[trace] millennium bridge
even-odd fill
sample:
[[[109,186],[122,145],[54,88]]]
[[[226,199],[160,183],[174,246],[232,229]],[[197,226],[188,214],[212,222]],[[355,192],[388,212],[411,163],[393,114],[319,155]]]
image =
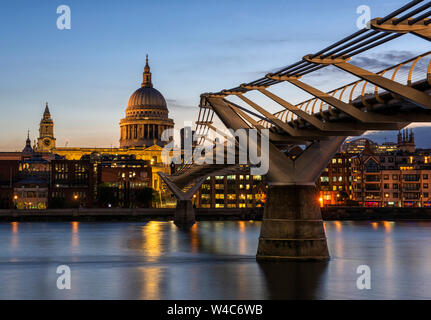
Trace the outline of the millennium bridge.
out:
[[[261,136],[268,135],[269,141],[268,155],[269,161],[267,197],[257,253],[257,260],[326,260],[330,258],[315,185],[317,179],[347,137],[360,135],[369,130],[399,130],[414,122],[431,122],[431,52],[427,52],[386,69],[374,73],[349,61],[356,56],[408,34],[411,39],[417,37],[429,42],[431,38],[431,1],[415,0],[382,18],[371,19],[367,27],[313,54],[307,54],[299,61],[251,82],[213,93],[205,93],[200,96],[199,114],[195,132],[199,138],[197,145],[208,143],[206,138],[209,132],[220,130],[215,124],[216,116],[226,128],[235,130],[243,129],[250,135],[251,129]],[[244,165],[198,164],[190,160],[171,176],[160,174],[162,179],[178,200],[174,220],[178,226],[191,225],[195,220],[192,198],[208,176],[251,169]],[[328,92],[324,92],[304,82],[302,78],[312,80],[314,76],[331,72],[331,67],[354,76],[357,80]],[[313,97],[295,105],[270,91],[269,87],[282,83],[295,86]],[[273,114],[246,95],[250,92],[262,94],[277,104],[282,111]],[[231,101],[234,96],[244,102],[243,107]],[[291,150],[300,147],[302,151],[299,155],[292,156]],[[232,136],[233,143],[238,144],[238,137]],[[261,152],[259,145],[252,145]]]

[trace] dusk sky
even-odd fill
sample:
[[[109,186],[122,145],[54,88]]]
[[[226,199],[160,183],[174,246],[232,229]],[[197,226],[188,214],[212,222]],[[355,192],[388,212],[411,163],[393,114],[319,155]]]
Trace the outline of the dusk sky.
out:
[[[37,139],[39,122],[47,100],[54,120],[57,146],[75,146],[102,147],[119,146],[119,122],[124,114],[129,97],[140,85],[145,62],[145,54],[149,54],[154,86],[167,100],[170,114],[179,129],[185,121],[196,121],[199,97],[202,92],[217,91],[256,79],[266,73],[297,61],[306,54],[314,52],[356,31],[357,6],[370,5],[372,17],[384,16],[407,2],[395,0],[301,1],[276,0],[260,1],[255,0],[241,1],[173,1],[169,0],[147,1],[128,0],[124,1],[86,1],[68,0],[62,1],[38,0],[18,1],[2,0],[0,6],[0,88],[1,128],[0,151],[22,150],[29,129],[32,140]],[[392,65],[429,50],[429,45],[423,40],[407,35],[364,55],[377,59],[376,69],[385,64]],[[57,7],[63,4],[71,8],[71,30],[57,30]],[[321,84],[321,88],[330,89],[348,81],[349,77],[341,78],[335,74],[317,76],[314,81]],[[308,97],[283,85],[273,89],[296,103]],[[387,133],[388,140],[395,139],[395,133]],[[422,147],[431,147],[425,139]]]

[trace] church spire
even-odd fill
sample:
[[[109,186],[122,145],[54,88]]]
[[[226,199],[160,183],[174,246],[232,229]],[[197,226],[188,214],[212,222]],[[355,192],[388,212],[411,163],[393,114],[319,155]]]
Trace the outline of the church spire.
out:
[[[150,71],[150,68],[148,60],[148,53],[146,56],[146,64],[144,70],[143,77],[143,81],[141,85],[141,87],[153,87],[152,82],[152,75]]]
[[[50,119],[51,117],[48,105],[48,102],[46,102],[46,105],[43,116],[43,119]]]
[[[30,154],[33,153],[33,148],[31,146],[31,142],[29,134],[30,131],[28,129],[28,132],[25,146],[23,150],[21,151],[26,154]]]

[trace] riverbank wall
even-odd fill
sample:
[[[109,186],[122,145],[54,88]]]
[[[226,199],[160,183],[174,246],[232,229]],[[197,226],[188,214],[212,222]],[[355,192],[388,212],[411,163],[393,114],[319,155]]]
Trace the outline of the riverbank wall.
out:
[[[141,209],[103,208],[94,208],[90,209],[55,209],[27,211],[19,210],[0,210],[0,222],[21,221],[110,221],[114,222],[121,221],[152,221],[150,220],[166,221],[173,220],[174,212],[173,208]],[[372,208],[350,207],[328,207],[322,209],[322,216],[325,221],[340,220],[431,220],[431,208]],[[198,221],[231,220],[262,220],[263,214],[263,208],[229,209],[201,209],[196,209],[196,218]]]
[[[119,221],[148,221],[153,220],[166,221],[173,220],[175,209],[167,208],[134,209],[114,208],[92,208],[90,209],[58,209],[36,210],[0,210],[0,222],[21,221],[110,221],[114,222]],[[263,215],[263,207],[256,209],[196,209],[196,219],[201,221],[210,220],[261,220]]]
[[[431,208],[406,208],[394,207],[374,208],[352,207],[329,207],[325,208],[322,208],[322,218],[327,221],[336,220],[431,220]]]

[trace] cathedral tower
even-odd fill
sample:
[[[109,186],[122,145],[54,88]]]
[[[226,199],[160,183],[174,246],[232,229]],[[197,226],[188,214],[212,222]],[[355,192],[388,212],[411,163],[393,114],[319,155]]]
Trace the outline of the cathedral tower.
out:
[[[54,136],[54,123],[51,117],[47,101],[43,117],[40,123],[38,143],[37,144],[37,152],[49,152],[56,147],[56,140]]]

